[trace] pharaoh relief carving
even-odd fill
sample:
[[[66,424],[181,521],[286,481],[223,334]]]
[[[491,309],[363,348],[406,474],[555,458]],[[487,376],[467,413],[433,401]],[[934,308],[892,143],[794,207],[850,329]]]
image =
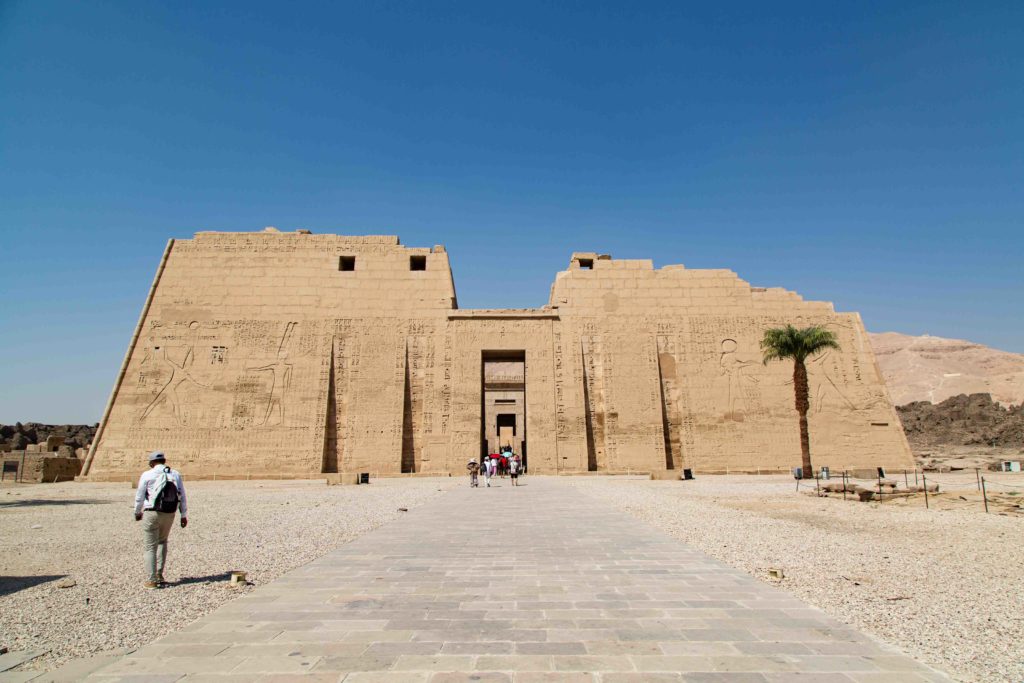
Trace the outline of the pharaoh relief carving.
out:
[[[735,339],[727,338],[721,341],[719,356],[720,387],[723,392],[723,406],[725,410],[725,420],[742,421],[747,413],[759,406],[758,378],[754,374],[762,363],[739,351],[739,344]]]
[[[826,406],[837,409],[847,408],[853,410],[862,409],[852,401],[836,379],[837,352],[829,348],[816,356],[809,359],[806,364],[811,386],[811,405],[814,413],[821,413]],[[788,384],[793,384],[791,379]]]
[[[290,352],[298,322],[287,322],[277,347],[276,360],[267,364],[247,367],[247,373],[266,373],[268,380],[268,393],[265,408],[262,412],[262,419],[256,423],[260,426],[269,425],[273,426],[283,424],[286,416],[286,401],[288,390],[291,384],[293,365],[289,360]]]
[[[246,321],[211,323],[188,322],[181,331],[182,324],[153,321],[144,355],[139,365],[137,389],[146,399],[134,422],[143,427],[160,427],[174,425],[197,427],[218,427],[275,426],[285,423],[290,388],[292,384],[294,347],[296,343],[298,322],[287,322],[279,333],[272,337],[273,327]],[[275,350],[272,358],[261,362],[268,348]],[[237,351],[232,358],[231,348]]]
[[[187,425],[192,417],[184,407],[190,390],[210,389],[210,384],[197,379],[192,370],[195,360],[195,346],[200,324],[194,321],[189,323],[184,345],[177,348],[168,346],[169,341],[164,341],[155,334],[150,337],[146,353],[140,364],[140,384],[144,386],[151,381],[155,386],[155,393],[138,416],[137,421],[142,422],[146,420],[159,408],[164,407],[172,420],[178,425]],[[152,329],[157,330],[159,325],[154,325]]]

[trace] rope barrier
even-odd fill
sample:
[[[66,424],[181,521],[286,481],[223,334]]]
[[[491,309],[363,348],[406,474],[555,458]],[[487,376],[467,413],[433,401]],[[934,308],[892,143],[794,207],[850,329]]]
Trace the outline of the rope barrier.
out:
[[[951,482],[938,479],[929,474],[927,479],[931,482],[939,483],[948,486],[968,486],[971,482],[967,481],[957,482]]]
[[[861,478],[852,476],[845,470],[826,480],[815,477],[816,492],[821,495],[821,481],[832,483],[832,479],[843,482],[843,499],[847,500],[847,495],[852,483],[878,496],[879,503],[883,502],[886,495],[890,495],[890,500],[894,497],[903,497],[916,492],[924,492],[925,509],[929,508],[928,486],[932,484],[942,485],[947,488],[946,493],[954,493],[959,489],[970,488],[970,481],[951,482],[937,479],[933,476],[930,482],[927,472],[921,472],[921,481],[918,485],[918,473],[916,469],[914,491],[902,490],[883,491],[881,485],[882,477],[872,478]],[[980,470],[975,469],[976,485],[981,495],[985,513],[990,513],[986,486],[992,484],[1014,489],[1024,489],[1024,485],[990,481],[980,474]],[[960,510],[972,507],[976,502],[962,497],[944,497],[943,504]],[[801,480],[797,479],[797,491]],[[904,472],[906,482],[908,473]],[[886,477],[890,482],[892,477]]]
[[[992,480],[986,479],[986,485],[997,485],[1012,488],[1019,488],[1024,489],[1024,485],[1014,484],[1009,484]]]

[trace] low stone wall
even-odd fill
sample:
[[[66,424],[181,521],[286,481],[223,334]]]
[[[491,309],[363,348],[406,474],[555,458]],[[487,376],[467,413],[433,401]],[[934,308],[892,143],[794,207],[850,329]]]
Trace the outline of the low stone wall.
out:
[[[47,453],[19,451],[11,451],[0,454],[4,467],[3,481],[15,481],[27,483],[50,483],[74,480],[80,474],[83,462],[79,458]]]

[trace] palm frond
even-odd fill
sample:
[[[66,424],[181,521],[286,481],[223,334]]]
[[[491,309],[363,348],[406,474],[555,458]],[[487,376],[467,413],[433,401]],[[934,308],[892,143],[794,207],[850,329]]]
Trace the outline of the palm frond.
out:
[[[791,325],[780,328],[771,328],[765,331],[760,344],[765,365],[774,360],[794,359],[801,362],[810,356],[828,348],[835,349],[841,349],[834,333],[821,326],[815,326],[799,329]]]

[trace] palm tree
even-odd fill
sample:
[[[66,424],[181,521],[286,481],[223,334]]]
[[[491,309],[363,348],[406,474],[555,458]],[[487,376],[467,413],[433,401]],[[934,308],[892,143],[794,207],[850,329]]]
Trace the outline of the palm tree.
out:
[[[810,452],[807,414],[810,404],[808,378],[805,363],[806,359],[825,349],[840,349],[834,333],[820,326],[813,326],[801,329],[787,325],[783,328],[773,328],[766,330],[760,345],[763,352],[765,366],[772,360],[792,359],[794,363],[793,379],[795,394],[795,405],[799,417],[803,478],[813,478],[813,473]]]

